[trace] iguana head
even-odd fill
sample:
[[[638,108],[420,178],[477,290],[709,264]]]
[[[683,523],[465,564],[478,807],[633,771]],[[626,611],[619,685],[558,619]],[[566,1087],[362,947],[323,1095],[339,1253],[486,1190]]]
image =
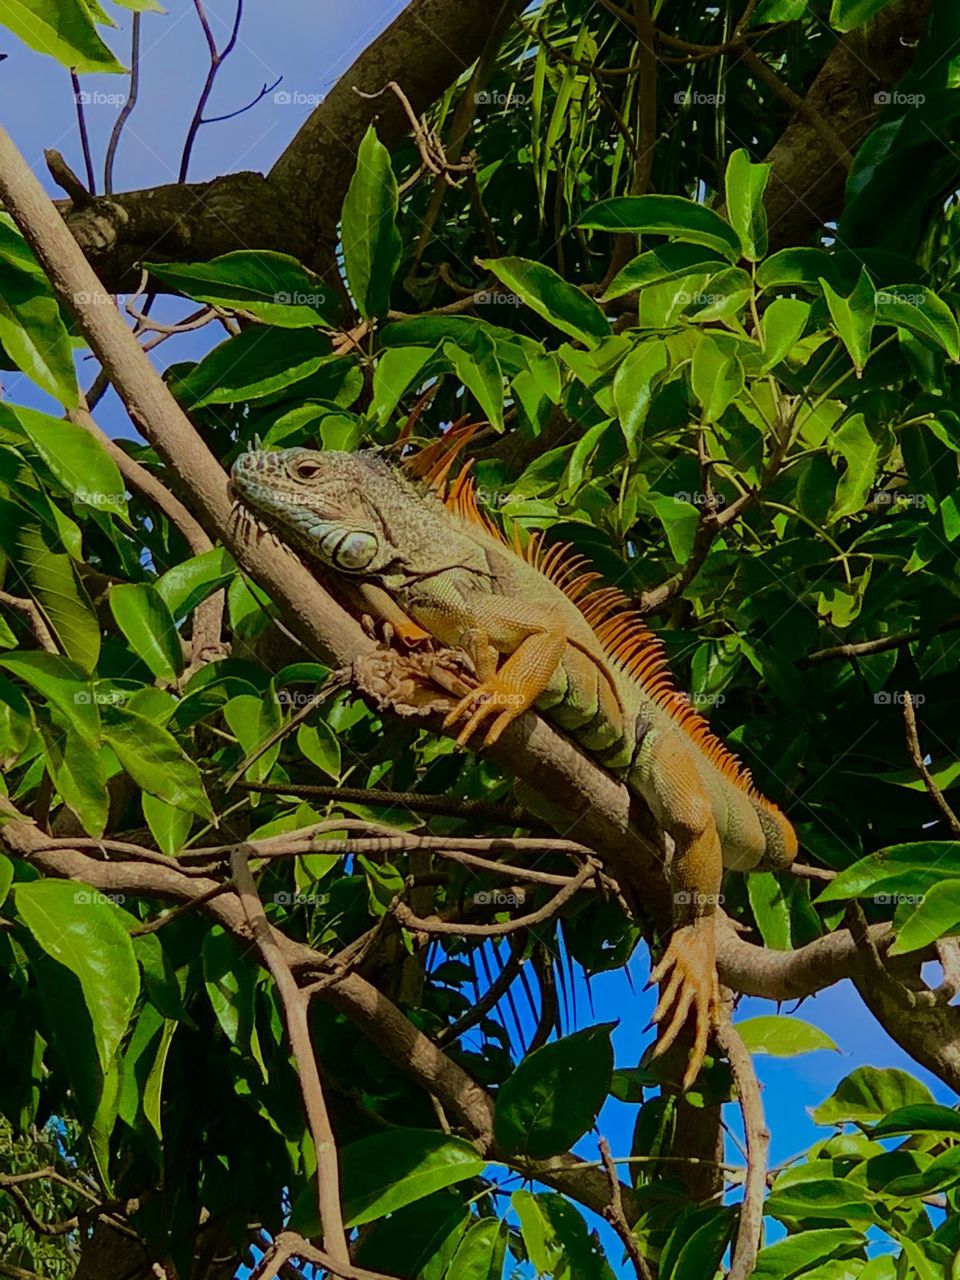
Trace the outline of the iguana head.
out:
[[[273,451],[255,450],[239,455],[231,472],[233,490],[243,503],[285,539],[343,574],[378,575],[404,563],[406,558],[397,543],[410,524],[411,488],[381,456],[370,452],[352,453],[295,448]]]

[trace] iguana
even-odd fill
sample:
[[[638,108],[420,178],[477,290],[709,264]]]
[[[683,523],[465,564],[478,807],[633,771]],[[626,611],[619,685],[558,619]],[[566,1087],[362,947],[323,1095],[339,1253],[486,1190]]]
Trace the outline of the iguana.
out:
[[[671,871],[675,929],[650,981],[662,984],[654,1021],[662,1026],[657,1053],[671,1046],[693,1009],[696,1037],[682,1086],[687,1088],[700,1070],[719,1004],[715,960],[715,916],[723,869],[767,870],[787,867],[798,849],[794,829],[778,807],[759,793],[747,771],[674,685],[659,644],[620,589],[597,585],[601,576],[566,545],[549,545],[539,532],[523,540],[515,527],[512,543],[479,509],[468,462],[452,482],[448,479],[461,442],[444,438],[427,447],[401,468],[376,451],[254,450],[240,454],[232,470],[233,493],[275,534],[324,566],[374,590],[387,603],[383,613],[408,643],[430,637],[467,653],[478,683],[447,715],[444,728],[458,727],[461,746],[483,729],[483,745],[492,745],[511,722],[532,707],[569,735],[601,765],[624,779],[675,843]]]

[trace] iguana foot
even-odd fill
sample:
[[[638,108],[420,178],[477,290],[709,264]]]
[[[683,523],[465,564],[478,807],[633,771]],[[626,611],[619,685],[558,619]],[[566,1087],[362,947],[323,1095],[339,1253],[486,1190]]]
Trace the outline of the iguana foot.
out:
[[[484,746],[492,746],[512,721],[521,715],[533,704],[533,699],[520,692],[514,684],[505,682],[498,675],[483,682],[461,699],[445,719],[443,728],[448,729],[466,717],[466,723],[457,738],[457,744],[464,747],[476,730],[493,716],[497,717],[486,731],[483,741]]]
[[[652,1019],[652,1023],[666,1025],[653,1052],[656,1058],[666,1052],[675,1041],[692,1009],[696,1020],[695,1041],[682,1084],[683,1091],[691,1087],[703,1064],[710,1032],[718,1023],[719,994],[715,960],[715,946],[714,921],[705,919],[694,924],[682,926],[674,932],[663,958],[650,974],[650,983],[661,983],[660,998]]]

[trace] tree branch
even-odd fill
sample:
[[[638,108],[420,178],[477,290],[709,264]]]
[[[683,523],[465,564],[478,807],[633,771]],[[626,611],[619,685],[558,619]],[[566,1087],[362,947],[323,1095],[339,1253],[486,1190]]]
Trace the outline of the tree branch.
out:
[[[232,875],[240,903],[263,960],[273,979],[282,1003],[289,1038],[296,1065],[309,1127],[316,1154],[318,1205],[324,1243],[334,1268],[350,1263],[340,1199],[338,1157],[335,1137],[330,1122],[308,1024],[309,996],[299,988],[284,958],[278,941],[265,915],[248,863],[247,847],[237,846],[231,858]]]

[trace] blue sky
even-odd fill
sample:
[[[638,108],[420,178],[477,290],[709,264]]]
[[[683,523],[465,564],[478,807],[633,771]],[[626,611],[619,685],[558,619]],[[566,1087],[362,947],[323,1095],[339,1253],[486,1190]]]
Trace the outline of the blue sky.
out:
[[[214,115],[235,111],[282,75],[276,93],[289,94],[291,101],[275,101],[273,92],[242,116],[201,128],[188,177],[200,181],[228,171],[269,168],[310,112],[309,98],[325,93],[354,58],[403,6],[402,0],[367,0],[351,5],[316,4],[314,0],[273,0],[249,7],[234,55],[224,64],[207,111]],[[773,1164],[795,1154],[821,1135],[806,1111],[829,1094],[840,1079],[860,1064],[904,1067],[926,1082],[939,1099],[954,1102],[949,1090],[910,1060],[881,1030],[848,983],[805,1002],[797,1014],[822,1028],[836,1041],[841,1053],[821,1052],[791,1060],[757,1059],[773,1140]],[[207,54],[193,6],[185,0],[171,0],[169,14],[143,17],[140,100],[123,136],[115,171],[117,191],[175,181],[184,135],[207,69]],[[69,76],[57,63],[34,53],[3,32],[0,49],[10,55],[0,65],[0,100],[5,124],[51,194],[59,195],[43,163],[43,148],[56,148],[81,175],[83,165]],[[584,991],[578,1003],[582,1025],[619,1019],[614,1038],[618,1067],[635,1065],[651,1037],[643,1031],[652,1010],[652,998],[641,989],[647,973],[643,948],[631,964],[637,995],[632,994],[622,974],[604,974],[592,981],[593,1016]],[[92,97],[86,112],[99,186],[105,146],[117,109],[113,96],[126,90],[125,78],[102,76],[83,78],[83,87]],[[628,1154],[634,1110],[611,1100],[600,1121],[616,1155]],[[196,357],[221,336],[212,329],[159,347],[156,359],[161,367],[170,360]],[[112,393],[97,410],[98,421],[113,434],[132,435],[132,428]],[[128,57],[131,14],[110,4],[120,26],[106,37],[122,62]],[[14,374],[3,374],[6,397],[54,410]],[[223,44],[233,19],[233,4],[215,0],[207,6],[216,35]],[[774,1010],[768,1002],[748,1000],[741,1004],[740,1017]],[[183,314],[187,306],[167,302],[154,313],[161,317]],[[589,1138],[579,1145],[586,1158],[596,1157],[595,1139]],[[84,364],[80,375],[84,387],[92,380],[93,370]],[[615,1245],[610,1258],[620,1259]]]

